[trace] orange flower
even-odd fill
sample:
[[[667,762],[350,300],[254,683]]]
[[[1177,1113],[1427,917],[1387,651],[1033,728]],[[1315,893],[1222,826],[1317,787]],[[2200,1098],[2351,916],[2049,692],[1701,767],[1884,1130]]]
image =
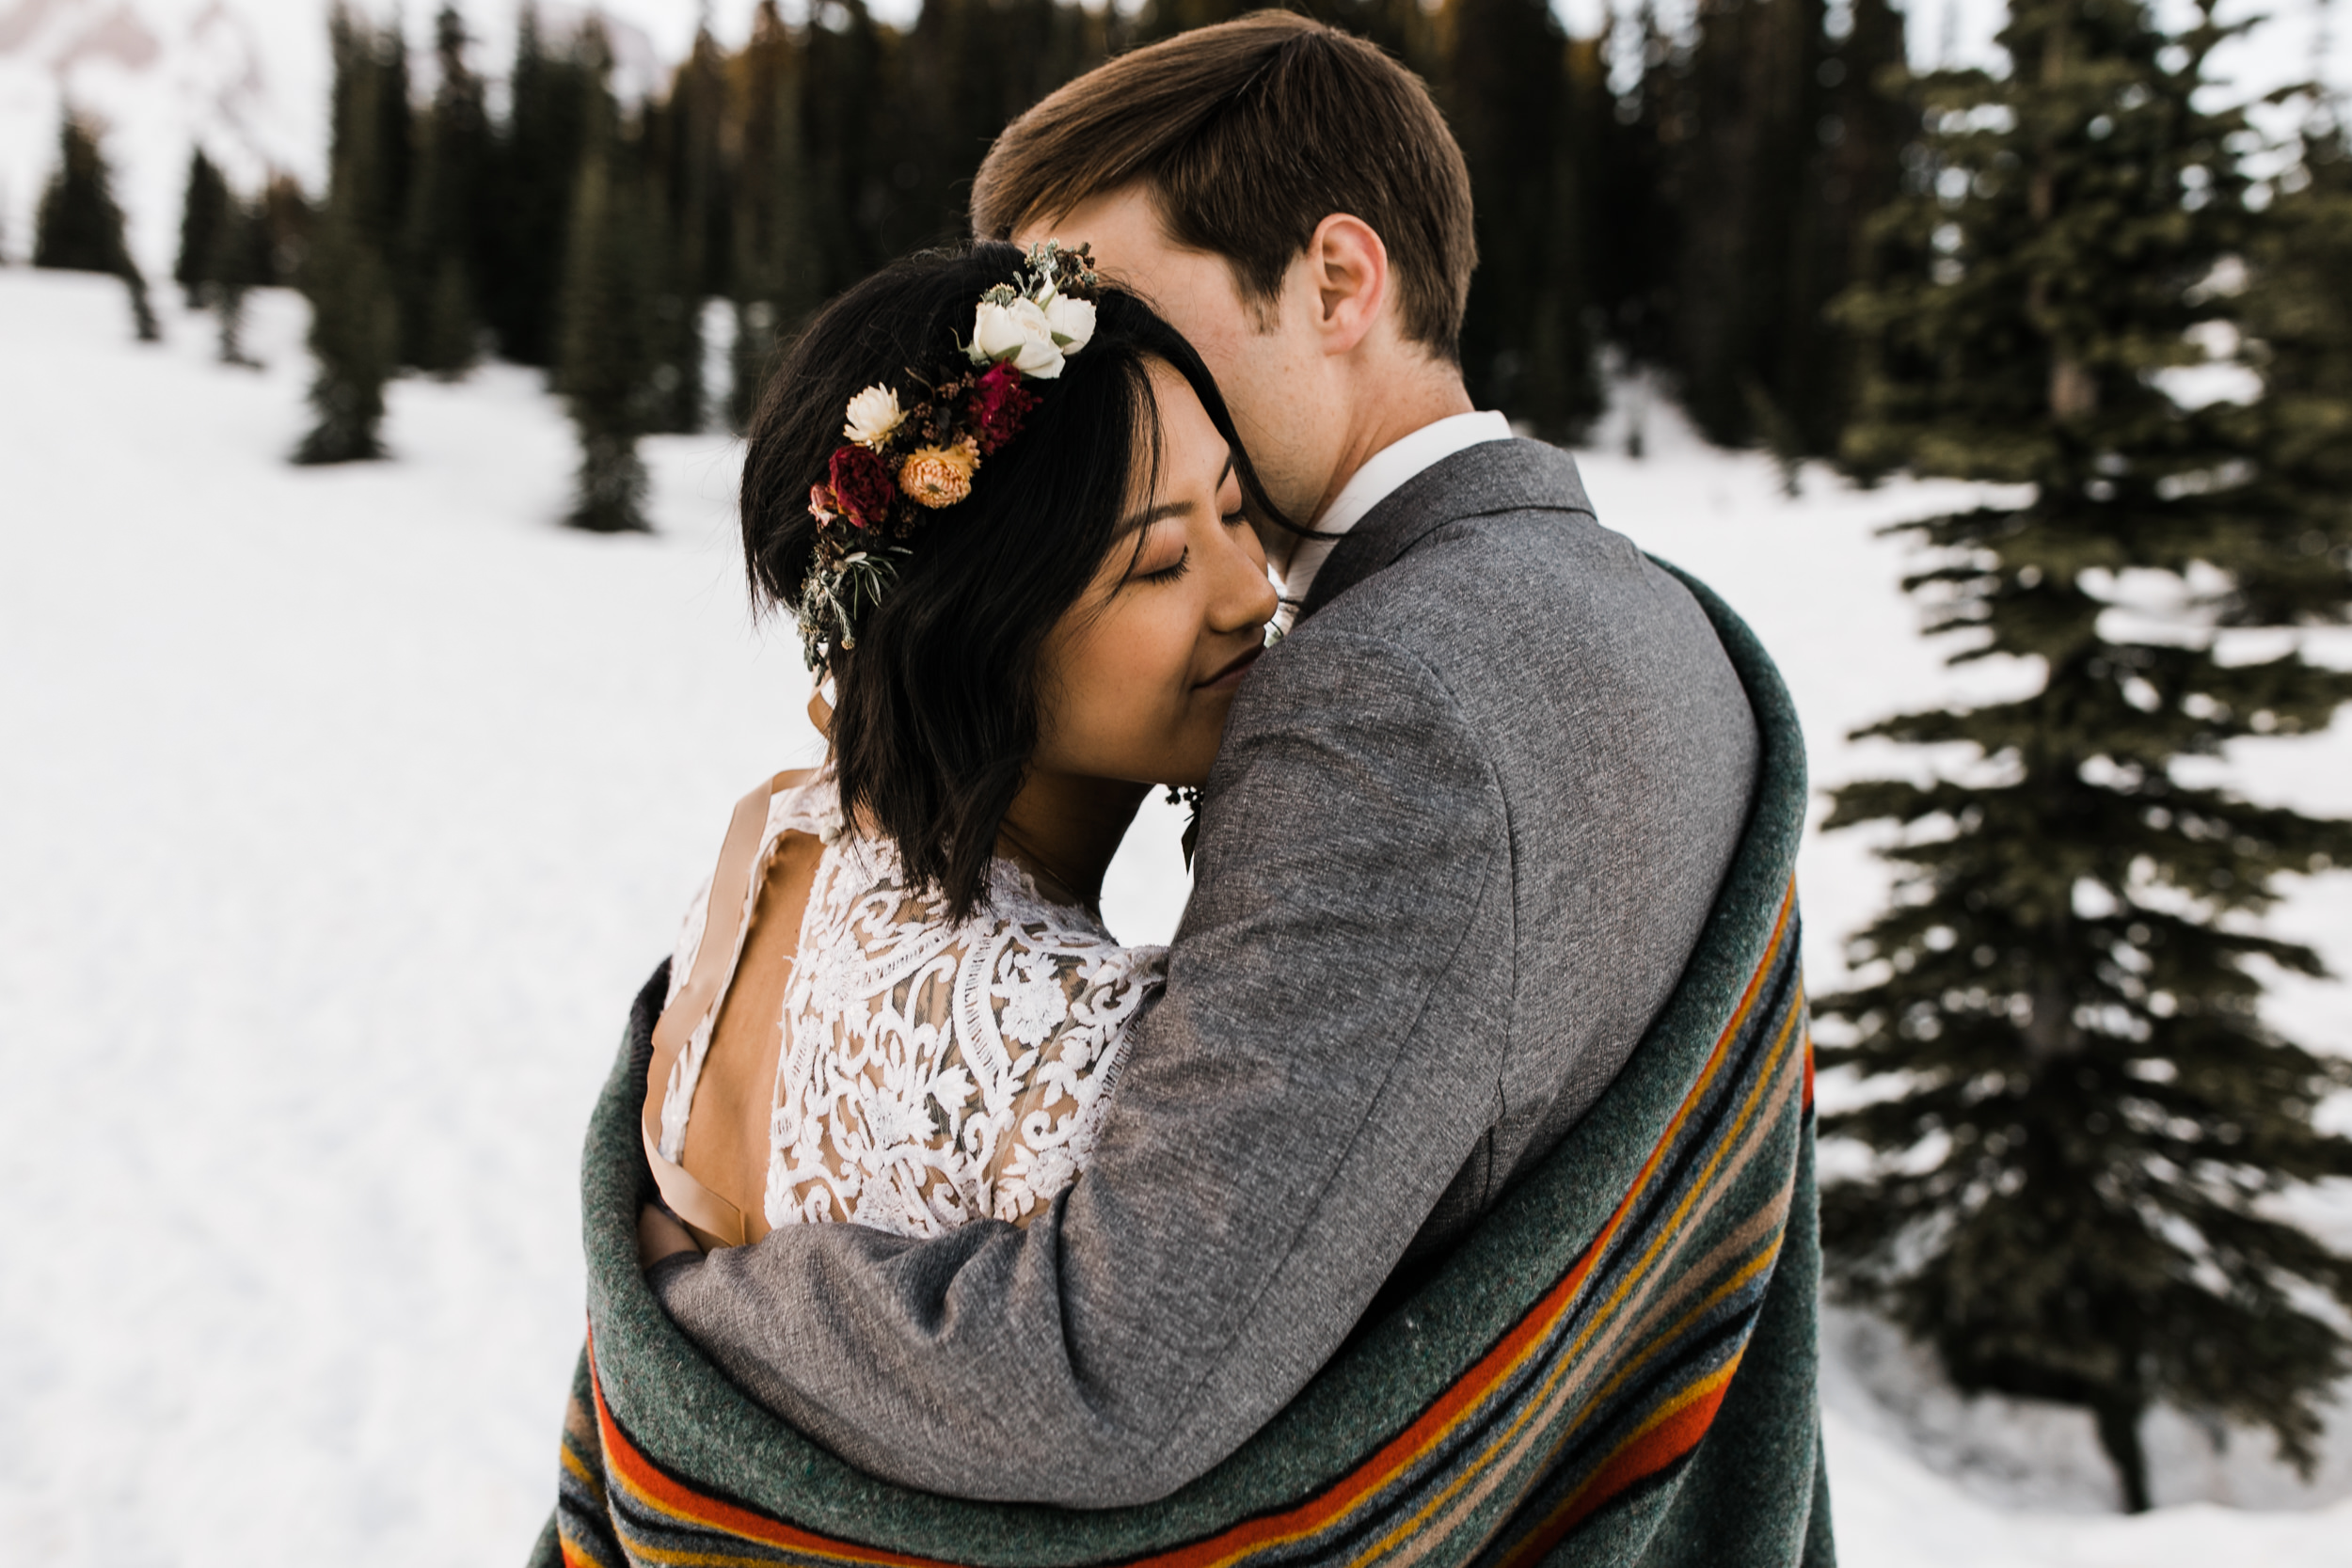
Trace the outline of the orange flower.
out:
[[[900,491],[909,499],[930,509],[944,508],[968,498],[978,461],[977,446],[968,437],[946,447],[925,447],[913,451],[903,461],[897,475]]]

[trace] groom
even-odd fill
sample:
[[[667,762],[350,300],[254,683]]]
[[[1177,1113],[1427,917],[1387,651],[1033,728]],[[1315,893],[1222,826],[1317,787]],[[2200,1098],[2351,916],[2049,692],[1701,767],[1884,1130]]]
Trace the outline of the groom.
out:
[[[1380,1315],[1596,1103],[1678,981],[1740,837],[1757,771],[1757,727],[1724,650],[1691,593],[1595,521],[1571,458],[1472,408],[1455,354],[1475,253],[1462,156],[1421,84],[1374,47],[1291,14],[1263,13],[1126,55],[1055,93],[1001,135],[974,185],[973,226],[984,237],[1081,242],[1185,331],[1216,375],[1273,502],[1321,537],[1264,530],[1295,629],[1256,667],[1234,705],[1204,805],[1196,889],[1172,949],[1167,995],[1137,1027],[1093,1165],[1027,1228],[983,1222],[925,1243],[845,1226],[780,1227],[755,1246],[661,1259],[649,1277],[676,1323],[759,1401],[866,1471],[928,1491],[1090,1508],[1159,1498],[1212,1468],[1280,1409],[1358,1326]]]

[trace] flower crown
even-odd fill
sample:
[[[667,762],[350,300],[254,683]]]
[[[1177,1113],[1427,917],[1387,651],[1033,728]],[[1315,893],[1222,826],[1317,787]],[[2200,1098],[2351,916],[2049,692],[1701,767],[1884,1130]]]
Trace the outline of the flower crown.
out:
[[[911,540],[936,512],[966,499],[981,463],[1011,442],[1042,398],[1024,383],[1057,379],[1067,358],[1084,350],[1093,333],[1100,283],[1088,245],[1069,250],[1049,240],[1031,247],[1015,283],[995,285],[979,297],[970,342],[957,341],[961,362],[935,383],[909,370],[907,379],[918,389],[905,407],[895,387],[870,385],[848,402],[843,444],[831,454],[825,478],[812,485],[808,506],[817,526],[816,554],[795,609],[809,666],[821,669],[832,651],[854,649],[856,628],[895,579]]]

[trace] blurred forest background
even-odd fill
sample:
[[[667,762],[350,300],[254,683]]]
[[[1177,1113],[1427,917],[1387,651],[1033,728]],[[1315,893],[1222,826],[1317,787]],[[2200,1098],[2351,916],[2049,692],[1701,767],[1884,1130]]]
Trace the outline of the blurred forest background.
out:
[[[237,194],[199,149],[189,170],[175,280],[227,307],[223,356],[235,358],[234,305],[246,286],[299,281],[321,310],[322,417],[303,455],[326,462],[374,456],[382,380],[405,369],[454,376],[485,353],[553,372],[591,448],[625,449],[630,436],[740,424],[766,355],[825,298],[892,256],[963,236],[969,179],[997,129],[1046,92],[1115,52],[1249,9],[1230,0],[1152,0],[1134,14],[1051,0],[925,0],[911,26],[880,24],[859,0],[824,0],[794,25],[769,0],[740,48],[722,48],[706,26],[660,90],[640,103],[615,96],[612,56],[596,20],[550,31],[527,6],[496,113],[462,13],[440,10],[429,58],[413,58],[399,30],[345,8],[334,13],[331,176],[313,201],[285,176]],[[1376,40],[1426,79],[1464,147],[1476,190],[1481,262],[1462,345],[1472,397],[1549,439],[1573,438],[1602,410],[1606,366],[1657,370],[1708,439],[1797,458],[1841,453],[1870,357],[1841,295],[1917,260],[1882,219],[1904,192],[1952,192],[1922,119],[1934,79],[1906,70],[1904,15],[1885,0],[1706,0],[1675,27],[1649,7],[1572,38],[1545,0],[1305,0],[1296,8]],[[109,225],[103,155],[91,129],[70,118],[61,130],[60,177],[43,205],[36,262],[135,272]],[[2265,166],[2255,198],[2304,189],[2344,162],[2344,135],[2314,91],[2294,151]],[[726,384],[706,371],[707,300],[732,307]],[[2243,163],[2260,138],[2244,126],[2190,163]],[[591,500],[575,519],[589,527],[635,527],[634,511]],[[2114,10],[2161,47],[2153,18],[2118,0]]]
[[[1029,103],[1113,52],[1248,8],[1173,0],[1129,16],[1048,0],[929,0],[904,30],[877,24],[859,0],[826,0],[802,26],[763,7],[743,47],[724,50],[705,31],[656,98],[623,104],[596,25],[554,33],[527,14],[497,116],[458,11],[441,12],[431,59],[412,61],[398,34],[350,11],[336,17],[332,177],[313,207],[286,180],[235,194],[199,151],[190,172],[176,280],[232,299],[243,287],[301,277],[331,322],[320,348],[337,388],[306,454],[326,461],[372,455],[382,378],[405,367],[453,375],[483,353],[551,369],[604,440],[740,420],[757,368],[778,337],[849,281],[907,249],[961,238],[970,177],[997,129]],[[1603,352],[1668,371],[1708,436],[1799,454],[1834,451],[1856,393],[1853,343],[1823,312],[1866,260],[1865,223],[1900,186],[1918,116],[1900,86],[1903,23],[1884,0],[1709,0],[1687,35],[1672,36],[1651,17],[1571,40],[1545,0],[1333,0],[1303,8],[1377,40],[1427,79],[1465,146],[1477,192],[1482,264],[1463,343],[1473,396],[1551,437],[1573,436],[1600,411]],[[716,387],[704,371],[704,300],[731,305],[734,375]],[[68,127],[69,171],[100,166],[88,132]],[[128,265],[93,239],[72,264]],[[592,506],[582,522],[627,527],[628,509]]]
[[[2250,107],[2220,99],[2207,62],[2238,26],[2201,8],[2169,26],[2138,0],[2015,0],[1999,39],[2004,69],[1915,71],[1889,0],[1707,0],[1671,29],[1646,8],[1571,37],[1546,0],[1307,0],[1298,8],[1376,40],[1426,79],[1462,143],[1474,182],[1481,257],[1462,347],[1471,395],[1543,438],[1575,439],[1626,387],[1662,387],[1710,441],[1834,462],[1863,484],[1897,471],[1995,483],[2007,498],[1907,525],[1929,562],[1908,585],[1958,660],[2010,655],[2041,673],[2014,701],[1897,716],[1865,733],[1920,749],[1915,775],[1841,787],[1828,826],[1879,824],[1902,882],[1894,905],[1853,940],[1854,988],[1819,1000],[1827,1064],[1863,1085],[1823,1126],[1867,1155],[1824,1192],[1824,1234],[1839,1288],[1931,1348],[1954,1384],[2090,1411],[2128,1509],[2150,1502],[2139,1422],[2157,1404],[2271,1432],[2286,1460],[2308,1468],[2352,1354],[2352,1264],[2279,1216],[2287,1188],[2352,1177],[2352,1148],[2322,1113],[2352,1083],[2344,1045],[2282,1039],[2259,1011],[2265,974],[2321,972],[2313,951],[2260,933],[2283,878],[2352,863],[2352,824],[2248,800],[2177,767],[2249,736],[2313,733],[2352,695],[2352,676],[2289,643],[2249,656],[2233,639],[2343,623],[2352,610],[2352,148],[2331,95],[2309,83]],[[768,0],[739,48],[703,34],[651,96],[624,101],[597,24],[551,30],[528,11],[496,94],[456,9],[439,13],[429,57],[354,10],[334,15],[331,176],[318,194],[282,178],[236,191],[199,149],[190,160],[174,283],[217,315],[220,358],[235,364],[245,292],[292,282],[311,301],[312,418],[296,462],[377,458],[386,382],[405,371],[457,378],[485,355],[546,369],[580,436],[575,526],[643,529],[641,436],[742,426],[775,348],[826,298],[895,255],[963,237],[970,176],[1007,120],[1109,54],[1247,9],[1214,0],[1152,0],[1133,15],[1046,0],[926,0],[910,26],[879,24],[859,0],[824,0],[793,24]],[[69,115],[36,233],[35,262],[122,275],[141,333],[155,330],[95,132]]]

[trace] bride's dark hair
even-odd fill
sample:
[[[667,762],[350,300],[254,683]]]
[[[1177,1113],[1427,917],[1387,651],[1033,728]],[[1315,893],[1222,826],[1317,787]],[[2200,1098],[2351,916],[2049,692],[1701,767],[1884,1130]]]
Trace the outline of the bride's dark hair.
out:
[[[938,889],[958,919],[987,901],[989,866],[1003,816],[1020,788],[1039,735],[1039,656],[1046,636],[1128,533],[1121,526],[1136,494],[1151,495],[1160,461],[1160,424],[1147,366],[1159,360],[1188,382],[1232,452],[1237,474],[1256,504],[1266,504],[1214,381],[1189,342],[1133,293],[1106,287],[1099,297],[1093,336],[1054,381],[1028,383],[1043,398],[1012,442],[986,459],[966,499],[929,515],[895,581],[857,628],[854,651],[833,651],[828,668],[836,687],[831,742],[844,806],[894,840],[911,879]],[[961,251],[923,253],[895,263],[834,300],[787,349],[761,398],[749,433],[741,496],[742,536],[755,603],[789,611],[801,595],[817,543],[808,501],[842,436],[848,402],[870,384],[907,388],[912,377],[953,374],[981,294],[997,283],[1017,283],[1025,253],[1009,244],[982,243]]]

